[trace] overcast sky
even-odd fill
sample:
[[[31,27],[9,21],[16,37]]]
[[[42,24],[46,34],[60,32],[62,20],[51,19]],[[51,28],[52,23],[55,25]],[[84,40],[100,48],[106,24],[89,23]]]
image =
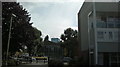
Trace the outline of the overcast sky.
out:
[[[81,1],[75,2],[67,2],[61,1],[63,2],[21,2],[21,4],[22,4],[24,8],[26,8],[31,15],[31,22],[33,22],[33,26],[40,30],[42,33],[42,35],[44,38],[47,34],[48,35],[52,38],[55,37],[60,38],[60,36],[64,31],[65,29],[71,27],[69,28],[78,29],[78,19],[77,15],[79,10],[80,10],[82,3]]]

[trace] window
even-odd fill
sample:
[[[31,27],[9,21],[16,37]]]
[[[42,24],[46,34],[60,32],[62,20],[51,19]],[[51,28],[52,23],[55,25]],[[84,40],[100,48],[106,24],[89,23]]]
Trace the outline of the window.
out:
[[[107,22],[115,21],[115,18],[113,16],[109,16],[107,19]]]
[[[113,39],[113,33],[111,32],[109,32],[109,39]]]
[[[114,28],[114,26],[115,22],[113,21],[109,21],[111,22],[107,22],[107,28]]]
[[[110,28],[120,28],[120,25],[119,18],[113,18],[115,17],[111,18],[109,18],[111,17],[107,18],[107,27]]]
[[[118,40],[118,32],[116,32],[118,31],[114,32],[114,38]]]
[[[120,23],[115,23],[115,27],[117,28],[120,28]]]
[[[97,21],[97,28],[106,28],[106,22],[102,21]]]
[[[107,18],[105,17],[101,17],[101,20],[106,22]]]
[[[100,39],[104,39],[104,33],[102,31],[98,31],[97,34],[97,38]]]
[[[120,31],[118,31],[118,37],[120,37]]]
[[[110,23],[107,24],[108,28],[114,28],[114,24]]]

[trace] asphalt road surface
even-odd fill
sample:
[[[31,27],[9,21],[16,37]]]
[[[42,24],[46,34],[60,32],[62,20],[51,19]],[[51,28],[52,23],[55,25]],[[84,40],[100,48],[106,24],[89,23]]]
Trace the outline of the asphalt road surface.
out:
[[[15,66],[7,66],[10,67],[48,67],[48,64],[41,64],[34,63],[30,64],[27,64]]]
[[[11,67],[48,67],[48,65],[21,65],[19,66],[8,66]]]

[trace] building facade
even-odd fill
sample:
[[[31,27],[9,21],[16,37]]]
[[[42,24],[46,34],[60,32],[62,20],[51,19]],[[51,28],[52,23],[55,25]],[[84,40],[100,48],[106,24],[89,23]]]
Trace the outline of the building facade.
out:
[[[43,44],[39,50],[42,56],[47,56],[51,58],[55,58],[53,59],[57,58],[58,59],[63,57],[64,56],[63,53],[63,49],[60,45],[60,44],[49,41],[48,41],[44,43],[44,46]]]
[[[51,41],[55,43],[61,42],[60,41],[60,39],[58,38],[51,38]]]
[[[120,63],[120,32],[120,12],[119,8],[120,8],[119,6],[120,2],[84,2],[78,14],[78,24],[79,30],[78,28],[79,34],[79,40],[81,48],[81,52],[85,52],[87,53],[82,55],[87,55],[87,56],[89,60],[89,64],[92,65],[101,65],[110,66],[114,65],[118,66]]]

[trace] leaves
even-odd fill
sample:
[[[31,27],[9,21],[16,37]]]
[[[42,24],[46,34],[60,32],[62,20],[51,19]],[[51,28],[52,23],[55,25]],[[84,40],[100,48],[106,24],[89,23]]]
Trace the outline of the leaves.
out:
[[[60,38],[62,39],[62,41],[61,46],[65,48],[67,52],[64,53],[67,53],[67,56],[72,57],[73,57],[75,49],[75,47],[77,47],[78,42],[77,38],[78,34],[77,30],[73,30],[72,28],[66,28],[68,29],[64,30],[64,34],[62,34]]]
[[[24,10],[23,6],[18,3],[14,2],[3,2],[2,5],[2,24],[3,28],[2,29],[2,33],[3,53],[6,52],[7,48],[7,44],[9,31],[11,20],[10,22],[12,16],[12,25],[11,32],[10,44],[10,48],[9,46],[10,50],[8,51],[13,52],[19,51],[19,49],[23,49],[22,46],[23,45],[27,46],[28,48],[28,52],[31,52],[33,48],[31,47],[35,47],[33,46],[37,44],[35,43],[39,43],[43,40],[42,39],[40,36],[42,35],[41,31],[40,31],[37,29],[33,27],[32,26],[33,23],[30,23],[30,19],[31,19],[29,12],[25,9]],[[15,17],[11,15],[14,14],[17,16]]]
[[[75,37],[76,39],[77,37],[77,32],[78,34],[77,30],[73,30],[72,28],[66,28],[68,29],[64,30],[64,34],[62,34],[60,38],[64,41],[70,40],[71,39]]]
[[[44,41],[49,41],[49,36],[47,36],[49,35],[45,36]]]

